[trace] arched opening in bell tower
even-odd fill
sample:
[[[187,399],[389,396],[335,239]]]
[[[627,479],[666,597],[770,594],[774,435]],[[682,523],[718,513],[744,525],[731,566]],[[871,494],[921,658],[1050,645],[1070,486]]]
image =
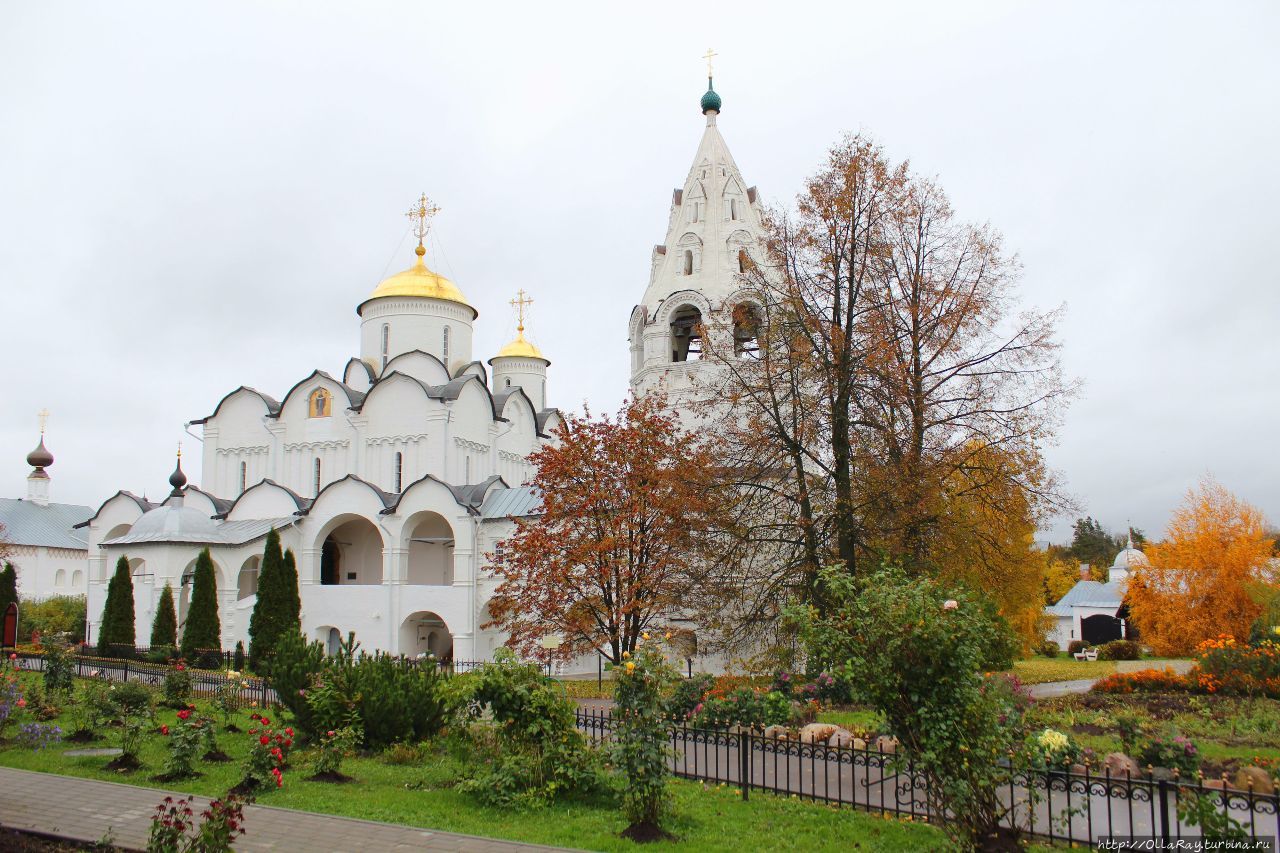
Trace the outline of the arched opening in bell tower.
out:
[[[702,349],[702,319],[700,309],[691,305],[686,305],[674,310],[670,324],[672,362],[701,361]]]

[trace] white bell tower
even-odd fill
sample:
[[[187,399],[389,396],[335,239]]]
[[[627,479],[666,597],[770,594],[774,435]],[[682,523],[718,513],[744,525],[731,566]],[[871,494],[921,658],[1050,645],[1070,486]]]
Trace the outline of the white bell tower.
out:
[[[706,126],[684,185],[673,192],[665,241],[653,249],[649,281],[642,302],[633,309],[629,326],[632,390],[637,396],[662,388],[676,406],[696,400],[714,381],[714,364],[703,359],[708,343],[721,352],[735,352],[746,358],[754,351],[754,334],[742,318],[750,315],[750,295],[741,275],[761,258],[763,241],[762,210],[756,188],[747,186],[716,124],[723,104],[713,85],[708,51],[708,89],[699,102]]]

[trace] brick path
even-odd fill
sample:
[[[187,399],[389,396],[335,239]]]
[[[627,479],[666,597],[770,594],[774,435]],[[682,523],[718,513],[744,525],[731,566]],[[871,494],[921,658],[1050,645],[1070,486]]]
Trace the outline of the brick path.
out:
[[[168,793],[176,798],[179,794],[129,785],[0,767],[0,824],[10,828],[36,831],[85,842],[96,842],[110,831],[115,844],[128,848],[145,849],[154,807]],[[239,851],[342,851],[456,851],[460,853],[511,853],[562,849],[523,844],[411,827],[262,806],[251,806],[245,809],[245,834],[234,845]],[[197,812],[209,803],[207,798],[196,797]]]

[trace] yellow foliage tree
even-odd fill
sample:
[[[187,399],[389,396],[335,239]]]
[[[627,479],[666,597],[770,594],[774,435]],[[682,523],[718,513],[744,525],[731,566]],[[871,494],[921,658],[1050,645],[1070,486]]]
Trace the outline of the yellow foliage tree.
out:
[[[1146,548],[1151,566],[1138,568],[1130,579],[1127,599],[1130,615],[1144,642],[1161,655],[1188,655],[1201,641],[1226,633],[1244,640],[1263,608],[1249,596],[1249,589],[1258,582],[1272,582],[1270,560],[1273,541],[1267,536],[1263,516],[1258,509],[1240,499],[1209,477],[1187,493],[1184,504],[1175,511],[1163,541]]]
[[[1026,495],[1024,481],[1039,482],[1038,460],[1029,460],[992,447],[971,443],[966,446],[967,463],[949,478],[940,500],[945,503],[947,523],[938,525],[938,538],[932,545],[933,566],[943,580],[961,583],[988,596],[1022,641],[1022,650],[1025,655],[1042,642],[1049,626],[1043,610],[1048,555],[1033,544],[1036,527],[1032,506]]]

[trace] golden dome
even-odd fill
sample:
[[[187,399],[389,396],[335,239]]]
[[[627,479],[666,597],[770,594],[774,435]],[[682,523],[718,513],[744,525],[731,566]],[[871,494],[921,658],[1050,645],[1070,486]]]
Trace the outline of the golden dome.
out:
[[[417,297],[434,298],[454,302],[475,310],[453,282],[429,269],[425,264],[423,258],[426,249],[420,245],[415,250],[418,258],[413,266],[382,281],[368,299],[387,297]]]
[[[532,343],[525,339],[522,327],[518,332],[517,338],[499,350],[493,358],[512,357],[526,357],[547,360],[539,349]]]

